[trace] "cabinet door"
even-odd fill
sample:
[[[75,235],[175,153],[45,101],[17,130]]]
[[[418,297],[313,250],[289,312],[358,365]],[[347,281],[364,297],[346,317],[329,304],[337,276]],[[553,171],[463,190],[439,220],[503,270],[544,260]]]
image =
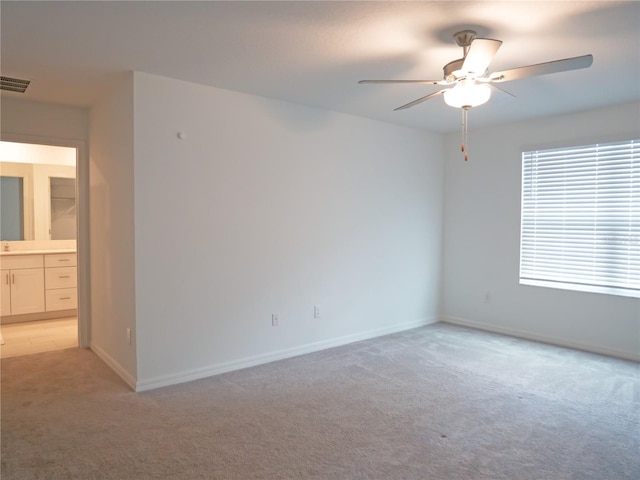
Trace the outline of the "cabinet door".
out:
[[[45,309],[44,280],[44,268],[33,269],[11,270],[11,311],[12,315],[19,314],[43,312]]]
[[[1,292],[0,315],[11,315],[11,297],[10,272],[7,270],[3,270],[1,277]]]

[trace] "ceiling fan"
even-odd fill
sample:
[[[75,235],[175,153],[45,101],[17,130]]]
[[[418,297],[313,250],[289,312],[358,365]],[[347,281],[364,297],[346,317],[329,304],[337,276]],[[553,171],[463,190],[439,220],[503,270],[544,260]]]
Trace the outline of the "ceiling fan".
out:
[[[496,39],[476,38],[476,32],[472,30],[464,30],[453,35],[458,46],[463,47],[463,57],[448,63],[443,67],[444,75],[443,80],[360,80],[359,84],[384,84],[389,83],[408,84],[412,83],[451,86],[434,92],[394,109],[399,110],[407,109],[440,95],[444,96],[445,104],[462,110],[462,150],[465,154],[465,160],[469,159],[465,148],[467,133],[467,116],[469,108],[485,104],[491,96],[491,87],[500,88],[492,84],[511,81],[529,77],[586,68],[592,65],[593,59],[591,54],[520,67],[492,73],[488,72],[488,67],[503,42]]]

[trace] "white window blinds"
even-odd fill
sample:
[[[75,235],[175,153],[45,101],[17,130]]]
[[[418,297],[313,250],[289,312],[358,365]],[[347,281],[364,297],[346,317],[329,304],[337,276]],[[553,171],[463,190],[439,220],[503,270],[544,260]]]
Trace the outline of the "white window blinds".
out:
[[[523,152],[520,283],[640,297],[640,140],[568,148]]]

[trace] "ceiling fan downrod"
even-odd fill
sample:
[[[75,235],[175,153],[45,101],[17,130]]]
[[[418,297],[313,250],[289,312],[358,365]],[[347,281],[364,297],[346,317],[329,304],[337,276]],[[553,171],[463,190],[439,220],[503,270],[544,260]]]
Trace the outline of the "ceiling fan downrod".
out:
[[[457,45],[463,48],[463,57],[466,57],[471,44],[478,34],[472,30],[464,30],[454,34],[454,38]]]

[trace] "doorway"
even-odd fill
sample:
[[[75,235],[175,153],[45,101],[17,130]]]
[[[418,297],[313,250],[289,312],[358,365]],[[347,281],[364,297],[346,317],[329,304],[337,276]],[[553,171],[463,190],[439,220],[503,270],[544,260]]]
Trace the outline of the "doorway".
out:
[[[2,299],[0,325],[4,342],[1,349],[2,358],[88,345],[83,313],[86,309],[80,300],[86,293],[83,283],[86,267],[80,254],[84,246],[81,232],[88,231],[81,216],[83,197],[82,178],[79,174],[84,145],[54,145],[49,142],[37,142],[32,139],[6,139],[4,134],[0,146],[0,174],[2,185],[11,185],[0,192],[0,206],[3,214],[0,228],[2,280]],[[5,224],[5,212],[10,212],[6,216],[12,224]]]

